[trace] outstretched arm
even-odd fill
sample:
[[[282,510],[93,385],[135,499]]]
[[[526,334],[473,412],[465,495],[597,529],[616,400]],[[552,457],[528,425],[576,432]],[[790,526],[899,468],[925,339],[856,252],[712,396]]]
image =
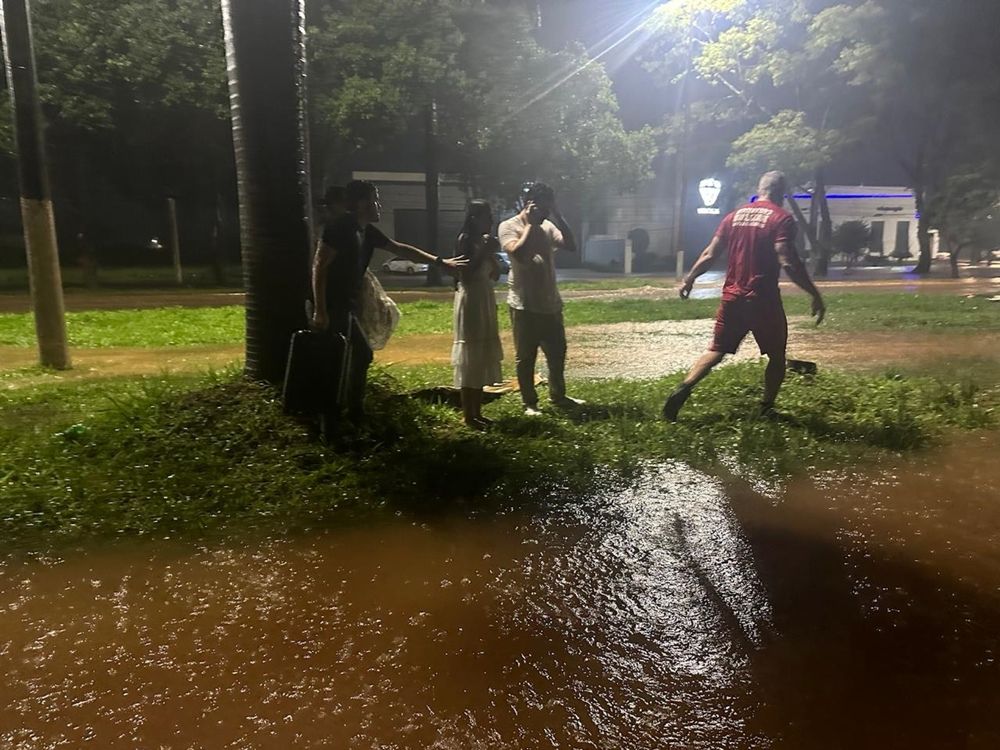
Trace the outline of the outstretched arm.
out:
[[[780,241],[775,246],[781,265],[790,279],[812,297],[812,315],[816,317],[816,325],[820,325],[825,315],[825,305],[820,293],[811,279],[805,267],[794,248],[788,242]]]
[[[444,258],[432,254],[417,247],[390,239],[382,248],[400,256],[408,258],[414,262],[438,265],[450,269],[457,269],[467,265],[468,261],[464,256],[453,258]]]
[[[679,292],[682,299],[688,299],[695,280],[701,275],[711,268],[721,251],[722,247],[721,239],[717,236],[715,236],[701,254],[687,275],[683,279]]]

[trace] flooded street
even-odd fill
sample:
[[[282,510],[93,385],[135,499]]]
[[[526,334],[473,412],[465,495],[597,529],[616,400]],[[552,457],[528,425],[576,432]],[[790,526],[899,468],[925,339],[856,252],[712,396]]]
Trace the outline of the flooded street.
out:
[[[281,539],[246,539],[195,548],[175,541],[119,544],[37,559],[6,559],[0,570],[0,746],[7,748],[546,748],[994,748],[1000,745],[1000,484],[993,436],[972,436],[946,450],[864,472],[825,474],[779,487],[752,487],[739,479],[709,477],[678,464],[651,466],[625,490],[613,485],[589,498],[551,497],[499,511],[467,511],[429,518],[411,517]]]

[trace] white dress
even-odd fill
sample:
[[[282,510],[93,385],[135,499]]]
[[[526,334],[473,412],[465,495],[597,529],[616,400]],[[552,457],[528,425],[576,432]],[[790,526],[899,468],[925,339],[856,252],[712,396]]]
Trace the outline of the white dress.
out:
[[[452,352],[452,364],[454,368],[454,386],[461,388],[480,388],[500,382],[502,378],[501,363],[503,355],[499,334],[494,282],[490,275],[494,264],[486,257],[473,271],[463,274],[454,298],[454,340]],[[475,246],[475,253],[489,252],[481,239]]]

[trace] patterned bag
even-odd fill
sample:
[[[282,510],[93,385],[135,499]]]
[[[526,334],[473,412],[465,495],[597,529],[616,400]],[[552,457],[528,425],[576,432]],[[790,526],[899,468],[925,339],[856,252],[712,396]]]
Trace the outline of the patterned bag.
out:
[[[358,318],[358,322],[372,351],[384,348],[399,322],[401,315],[399,308],[388,296],[374,274],[367,269],[362,281]]]

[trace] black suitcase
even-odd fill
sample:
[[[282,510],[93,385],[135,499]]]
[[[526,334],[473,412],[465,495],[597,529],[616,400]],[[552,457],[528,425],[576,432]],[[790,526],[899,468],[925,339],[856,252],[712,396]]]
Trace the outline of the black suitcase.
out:
[[[283,407],[286,413],[308,415],[337,412],[344,400],[347,377],[349,350],[345,336],[339,333],[300,330],[293,334],[290,344],[282,393]]]

